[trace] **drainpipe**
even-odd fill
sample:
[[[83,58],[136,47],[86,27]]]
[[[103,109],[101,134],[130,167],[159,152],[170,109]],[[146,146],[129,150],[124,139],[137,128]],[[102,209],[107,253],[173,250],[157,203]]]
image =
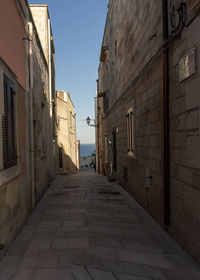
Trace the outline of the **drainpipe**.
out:
[[[36,208],[35,207],[35,170],[34,151],[34,134],[33,115],[33,44],[32,39],[33,31],[33,27],[31,22],[29,22],[28,25],[30,37],[29,44],[29,59],[30,63],[29,64],[29,84],[30,104],[30,142],[31,162],[31,191],[32,205],[32,209]]]
[[[48,59],[49,77],[49,86],[50,110],[50,140],[51,158],[51,180],[53,180],[54,174],[54,163],[53,146],[53,124],[52,101],[52,72],[51,53],[51,30],[50,19],[48,19],[48,42],[49,54]]]
[[[164,224],[169,227],[170,221],[170,195],[169,174],[169,51],[167,43],[165,45],[165,42],[169,39],[168,26],[168,0],[162,0],[163,25],[163,39],[164,43],[163,56],[163,115],[164,137],[164,142],[163,140],[164,148],[164,166],[163,164],[164,170]]]
[[[99,79],[96,80],[97,84],[97,101],[96,99],[97,105],[97,118],[96,122],[97,120],[96,127],[96,173],[100,174],[100,156],[99,141],[99,128],[100,130],[99,123],[99,95],[98,97],[99,91]]]

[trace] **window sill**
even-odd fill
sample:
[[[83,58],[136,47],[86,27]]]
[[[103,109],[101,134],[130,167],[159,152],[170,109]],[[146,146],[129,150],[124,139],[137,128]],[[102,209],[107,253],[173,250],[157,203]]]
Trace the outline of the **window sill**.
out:
[[[21,172],[21,164],[17,164],[19,165],[16,165],[12,167],[5,170],[1,170],[0,173],[0,186],[4,184],[18,176]]]

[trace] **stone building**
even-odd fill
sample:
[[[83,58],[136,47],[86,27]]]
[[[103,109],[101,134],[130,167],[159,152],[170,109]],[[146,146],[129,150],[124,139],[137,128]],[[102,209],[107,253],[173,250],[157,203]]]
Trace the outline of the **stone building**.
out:
[[[28,102],[27,95],[28,79],[26,74],[27,68],[26,60],[28,56],[27,51],[27,43],[22,39],[26,36],[25,29],[28,20],[24,14],[24,6],[20,5],[19,1],[8,0],[1,3],[0,16],[0,35],[1,39],[0,50],[0,244],[6,247],[8,246],[24,222],[31,207],[31,202],[30,174],[26,172],[30,168],[29,157],[29,144],[28,131],[24,128],[28,126]],[[0,250],[0,258],[4,251]],[[11,17],[13,20],[9,21]],[[21,4],[26,4],[22,2]]]
[[[76,118],[75,109],[70,96],[70,92],[60,91],[56,91],[57,98],[56,96],[57,119],[57,138],[58,150],[57,159],[58,169],[65,172],[69,173],[73,173],[79,169],[79,142],[76,136]]]
[[[56,125],[55,127],[56,119],[55,94],[55,50],[53,36],[52,32],[51,23],[48,10],[48,5],[30,5],[31,12],[33,17],[42,47],[42,51],[45,58],[45,62],[47,66],[48,72],[48,79],[46,85],[44,82],[44,90],[42,90],[46,92],[46,104],[48,108],[47,110],[48,116],[46,116],[48,122],[45,122],[45,116],[43,120],[43,125],[49,126],[49,129],[46,131],[50,131],[50,135],[47,135],[43,137],[47,141],[51,141],[47,144],[52,152],[49,159],[45,164],[48,168],[48,170],[50,166],[50,171],[49,178],[53,179],[56,174],[55,158],[56,150]],[[44,162],[41,161],[37,166],[38,172],[38,179],[41,178],[40,174],[42,166],[44,166]],[[38,145],[37,143],[38,149],[42,142],[41,137],[38,133],[36,133],[37,137]],[[41,115],[37,114],[37,109],[35,116],[39,122],[37,123],[39,124],[41,119]],[[36,121],[35,125],[35,129],[42,131],[42,127],[38,127]],[[44,148],[46,145],[44,142],[43,144]],[[39,155],[39,162],[41,157]],[[43,133],[44,135],[44,128]]]
[[[148,212],[195,258],[200,262],[200,218],[200,120],[199,116],[200,104],[200,96],[199,92],[200,78],[199,74],[200,64],[199,58],[200,38],[198,29],[200,24],[200,0],[190,0],[180,1],[176,0],[150,1],[130,0],[120,1],[110,0],[101,51],[99,69],[97,90],[96,131],[97,168],[98,172],[118,179],[121,185],[125,187]]]
[[[6,0],[1,3],[0,16],[0,34],[1,38],[0,51],[0,257],[2,256],[23,225],[27,217],[50,183],[53,177],[51,153],[53,138],[51,130],[52,125],[51,112],[50,108],[52,93],[54,89],[54,62],[50,64],[39,36],[39,31],[36,24],[28,4],[27,0]],[[54,57],[53,38],[50,29],[50,23],[48,17],[49,27],[43,26],[44,30],[48,29],[48,42],[52,42],[47,49],[51,49],[51,56]]]

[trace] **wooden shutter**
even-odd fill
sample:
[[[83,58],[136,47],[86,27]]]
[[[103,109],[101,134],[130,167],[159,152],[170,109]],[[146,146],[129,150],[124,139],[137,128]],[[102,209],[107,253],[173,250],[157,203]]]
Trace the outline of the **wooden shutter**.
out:
[[[130,136],[131,140],[130,147],[132,153],[134,150],[134,140],[133,125],[133,112],[131,112],[130,115],[130,130],[131,138]]]
[[[15,117],[15,95],[14,86],[12,82],[4,75],[4,114],[2,122],[3,134],[3,161],[4,169],[6,169],[13,166],[17,163],[16,146],[16,138]]]
[[[130,135],[129,122],[129,112],[127,115],[127,143],[128,153],[130,150]]]
[[[3,158],[4,168],[6,168],[9,162],[9,153],[8,155],[9,149],[9,143],[8,145],[9,139],[8,121],[8,87],[7,82],[8,81],[4,80],[4,114],[2,120],[3,138]]]
[[[14,165],[17,163],[16,148],[16,133],[15,116],[15,106],[16,108],[15,99],[15,92],[13,88],[10,88],[10,156],[11,164]]]

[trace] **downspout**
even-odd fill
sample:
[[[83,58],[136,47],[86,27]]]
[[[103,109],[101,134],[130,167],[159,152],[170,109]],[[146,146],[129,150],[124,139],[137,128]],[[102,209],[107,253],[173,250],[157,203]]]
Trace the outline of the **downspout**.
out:
[[[50,19],[48,19],[48,45],[49,51],[48,60],[49,78],[49,91],[50,115],[50,141],[51,159],[51,168],[50,166],[51,172],[51,176],[50,174],[51,180],[53,180],[54,174],[54,169],[53,162],[54,164],[53,146],[53,121],[52,116],[53,118],[52,107],[52,72],[51,55],[51,30]]]
[[[163,132],[164,140],[163,138],[164,151],[163,149],[164,155],[164,166],[163,164],[164,171],[163,169],[164,177],[164,224],[169,227],[170,221],[170,194],[169,173],[169,51],[167,42],[169,38],[168,25],[168,0],[162,0],[163,25],[163,39],[164,43],[163,54],[163,125],[164,127]]]
[[[33,115],[33,44],[32,40],[33,34],[33,27],[31,22],[29,22],[28,25],[30,37],[29,42],[29,62],[30,60],[29,67],[29,84],[30,104],[30,142],[31,162],[31,191],[32,205],[32,209],[36,208],[35,207],[35,169],[34,150],[34,134]]]
[[[75,133],[74,131],[75,135],[75,158],[76,170],[79,170],[78,163],[78,143],[76,129],[76,113],[74,113],[74,127]]]
[[[96,80],[97,84],[97,101],[96,99],[97,105],[97,116],[96,131],[96,143],[97,141],[96,146],[97,144],[96,151],[96,173],[100,174],[100,156],[99,149],[100,151],[99,146],[99,128],[100,130],[99,123],[99,95],[98,97],[99,91],[99,79]]]

